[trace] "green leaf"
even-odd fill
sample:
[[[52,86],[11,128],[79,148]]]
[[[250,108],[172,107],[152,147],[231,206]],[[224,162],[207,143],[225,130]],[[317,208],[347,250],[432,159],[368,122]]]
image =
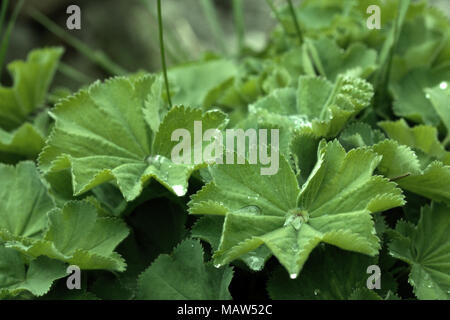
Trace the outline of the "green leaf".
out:
[[[447,135],[450,135],[450,91],[449,82],[441,82],[438,87],[430,88],[425,90],[426,94],[434,108],[436,112],[445,126],[447,130]]]
[[[170,69],[168,72],[169,77],[173,82],[175,84],[176,92],[172,98],[174,104],[188,105],[194,107],[203,107],[208,94],[212,90],[237,74],[237,68],[233,61],[229,60],[218,59],[216,60],[212,60],[199,62],[183,65]]]
[[[223,265],[265,244],[294,278],[298,275],[310,253],[318,243],[323,242],[335,245],[343,249],[373,255],[377,254],[379,247],[379,240],[375,235],[374,225],[370,213],[386,210],[404,204],[402,193],[394,184],[379,176],[371,175],[382,158],[368,149],[356,149],[347,153],[337,141],[327,144],[322,142],[317,155],[318,160],[307,181],[300,190],[294,173],[285,159],[280,157],[279,172],[272,176],[260,176],[259,166],[246,164],[238,166],[228,165],[217,165],[210,168],[213,180],[193,196],[189,205],[191,214],[219,215],[225,217],[219,248],[214,256],[216,265]]]
[[[401,145],[397,142],[393,140],[386,140],[373,146],[374,151],[383,156],[383,158],[378,168],[379,172],[385,176],[395,181],[401,188],[436,201],[443,201],[450,204],[450,193],[447,186],[450,184],[450,166],[444,165],[438,161],[432,161],[423,171],[419,160],[415,153],[407,146]]]
[[[144,186],[153,178],[179,197],[186,193],[189,177],[194,170],[206,164],[176,164],[171,161],[171,150],[178,143],[170,140],[173,130],[180,128],[187,129],[193,138],[194,121],[202,121],[203,129],[220,128],[225,124],[225,115],[217,111],[211,111],[204,114],[199,110],[177,106],[170,110],[163,119],[156,133],[151,130],[152,125],[146,123],[143,108],[158,107],[159,103],[149,103],[154,99],[160,99],[151,94],[150,90],[155,80],[154,76],[144,76],[137,79],[117,78],[109,80],[102,84],[98,82],[90,87],[61,102],[52,113],[56,121],[55,127],[39,159],[40,168],[46,176],[63,175],[70,169],[74,195],[80,195],[97,186],[108,181],[115,182],[128,202],[140,195]],[[107,123],[102,120],[108,118]],[[102,126],[97,125],[102,121]]]
[[[218,269],[214,268],[210,263],[204,263],[203,258],[203,249],[199,241],[192,240],[185,240],[176,248],[170,256],[165,254],[159,256],[151,266],[140,276],[137,297],[138,299],[159,300],[199,300],[203,299],[212,300],[220,300],[231,299],[228,288],[233,275],[233,269],[228,267]]]
[[[35,109],[43,106],[49,86],[57,67],[58,62],[63,52],[62,48],[49,48],[31,51],[28,56],[27,61],[15,61],[8,65],[8,69],[13,79],[13,86],[10,88],[0,87],[0,127],[6,130],[11,130],[20,126]]]
[[[376,259],[371,257],[356,253],[343,251],[333,246],[318,246],[312,253],[305,265],[299,277],[294,280],[290,279],[288,274],[284,270],[280,268],[276,270],[269,280],[267,287],[270,297],[276,300],[346,300],[353,296],[355,289],[362,289],[366,288],[366,282],[370,274],[367,273],[367,268],[372,265],[376,264]]]
[[[77,202],[74,201],[66,203],[62,209],[54,209],[48,213],[48,227],[43,239],[32,239],[23,237],[19,237],[8,234],[3,235],[6,247],[13,248],[30,256],[36,257],[44,255],[54,259],[60,260],[87,270],[100,269],[123,271],[125,270],[126,265],[122,258],[114,250],[119,243],[128,236],[128,229],[124,223],[117,219],[105,217],[98,217],[96,208],[88,202]]]
[[[376,69],[377,53],[375,50],[367,48],[364,44],[357,42],[351,44],[345,51],[338,46],[334,41],[326,37],[324,37],[317,40],[310,41],[305,44],[317,68],[321,71],[320,74],[333,82],[337,80],[339,74],[345,73],[352,70],[358,70],[358,72],[362,78],[367,78]]]
[[[439,160],[446,164],[450,164],[450,152],[446,151],[444,147],[438,139],[438,133],[435,127],[424,125],[418,125],[411,128],[403,119],[396,121],[388,121],[380,122],[378,125],[387,133],[388,137],[397,141],[401,144],[409,147],[416,151],[423,167],[434,160]]]
[[[417,123],[422,123],[432,125],[437,125],[440,120],[438,114],[427,97],[425,91],[426,88],[430,88],[450,79],[450,67],[449,65],[432,69],[424,67],[416,69],[408,73],[398,82],[392,84],[391,90],[395,99],[394,106],[394,112],[397,116],[406,118]]]
[[[450,299],[450,239],[448,236],[450,232],[450,207],[443,204],[432,203],[431,206],[426,206],[422,208],[421,217],[417,227],[403,222],[399,222],[394,233],[394,238],[390,245],[390,252],[393,256],[406,262],[411,265],[411,272],[409,277],[409,281],[414,288],[414,292],[419,299],[437,299],[446,300]]]
[[[351,150],[349,149],[367,146],[371,146],[385,139],[385,135],[381,131],[374,129],[369,125],[363,122],[355,122],[346,127],[340,135],[339,138],[340,143],[344,146],[346,150]]]
[[[44,257],[40,257],[31,261],[27,267],[20,253],[12,249],[6,248],[0,244],[0,298],[11,297],[16,296],[23,292],[27,291],[36,296],[41,296],[48,292],[53,282],[58,279],[66,276],[66,268],[64,263]]]
[[[302,128],[302,129],[295,131],[290,145],[290,150],[295,162],[297,168],[299,172],[299,183],[301,184],[305,183],[312,171],[317,161],[317,152],[320,141],[320,138],[315,135],[315,134],[306,128]]]
[[[276,90],[266,97],[261,99],[249,108],[250,112],[258,116],[260,122],[269,123],[273,124],[279,127],[284,131],[292,133],[294,129],[299,129],[303,127],[311,127],[314,134],[319,137],[335,137],[344,127],[348,120],[354,117],[363,109],[369,105],[373,95],[373,91],[371,85],[362,79],[344,75],[340,75],[334,85],[325,79],[309,76],[300,76],[297,91],[296,95],[292,89],[282,89]]]
[[[35,166],[33,162],[20,162],[16,167],[0,164],[0,200],[0,231],[0,235],[5,232],[14,236],[30,238],[36,239],[41,237],[45,231],[48,222],[47,213],[55,208],[55,203],[48,193],[46,188],[40,179]]]
[[[10,132],[4,130],[0,128],[0,151],[5,153],[14,155],[20,158],[31,159],[36,157],[42,149],[44,145],[44,137],[35,126],[27,122],[18,128]]]

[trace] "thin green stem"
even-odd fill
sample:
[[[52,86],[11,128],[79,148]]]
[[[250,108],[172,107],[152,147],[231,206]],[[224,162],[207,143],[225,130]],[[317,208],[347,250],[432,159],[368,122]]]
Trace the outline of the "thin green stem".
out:
[[[180,45],[180,41],[177,40],[174,32],[167,32],[168,30],[166,29],[165,35],[167,47],[166,45],[166,51],[169,59],[175,63],[180,63],[189,59],[188,54],[184,48]],[[154,11],[152,5],[154,0],[140,0],[145,6],[152,19],[156,21],[158,20],[157,16]]]
[[[232,4],[233,6],[233,11],[234,23],[237,36],[237,47],[240,55],[243,52],[245,44],[245,23],[243,9],[243,4],[242,0],[233,0]]]
[[[443,142],[443,145],[445,149],[450,143],[450,134],[449,132]]]
[[[266,2],[269,6],[275,17],[280,24],[283,28],[286,34],[289,35],[289,33],[288,29],[283,21],[279,12],[275,6],[275,5],[272,0],[266,0]]]
[[[0,79],[2,72],[3,68],[3,64],[5,59],[9,43],[9,41],[15,22],[22,7],[24,2],[24,0],[20,0],[15,7],[13,12],[12,15],[11,19],[10,19],[3,37],[2,38],[0,49]],[[2,17],[4,13],[3,10],[4,8],[2,3],[2,5]],[[5,10],[6,12],[6,7]],[[3,16],[2,19],[3,21]]]
[[[0,36],[2,31],[5,18],[9,3],[9,0],[3,0],[0,13]]]
[[[295,9],[293,5],[292,0],[287,0],[292,18],[294,23],[297,35],[301,43],[303,43],[303,36],[300,27],[295,10]]]
[[[162,19],[161,0],[157,0],[157,9],[159,29],[160,50],[161,54],[161,59],[164,78],[166,88],[167,96],[170,107],[172,107],[169,84],[167,73],[164,44],[164,36]]]
[[[82,84],[85,84],[90,83],[94,81],[94,79],[86,75],[69,65],[63,62],[60,62],[59,65],[58,70],[64,75],[69,78]]]
[[[126,70],[111,60],[104,52],[95,50],[92,49],[81,41],[71,35],[51,20],[37,10],[30,10],[30,16],[42,25],[51,32],[76,49],[87,58],[93,62],[112,75],[123,75],[128,73]]]
[[[211,0],[201,0],[201,4],[205,15],[209,25],[217,44],[222,52],[226,54],[227,50],[226,44],[224,40],[225,39],[225,35],[219,23],[219,19],[213,4]]]

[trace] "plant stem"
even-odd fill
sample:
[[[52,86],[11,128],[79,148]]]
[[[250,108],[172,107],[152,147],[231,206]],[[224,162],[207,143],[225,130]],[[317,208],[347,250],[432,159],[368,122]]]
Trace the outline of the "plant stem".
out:
[[[211,0],[201,0],[201,4],[205,15],[214,37],[220,49],[223,53],[227,54],[227,48],[224,39],[225,39],[225,35],[219,23],[219,20],[214,7]]]
[[[161,54],[161,59],[164,78],[167,95],[169,106],[172,108],[171,96],[170,95],[169,83],[167,73],[164,45],[163,28],[161,6],[161,0],[157,0],[157,9],[159,29],[160,50]]]
[[[30,11],[30,16],[34,19],[41,24],[51,32],[73,47],[90,60],[112,75],[123,75],[128,72],[110,59],[105,53],[101,51],[97,51],[92,49],[81,41],[71,35],[47,17],[38,11],[34,9]]]
[[[397,181],[401,179],[405,178],[411,175],[412,174],[408,172],[408,173],[403,174],[399,176],[388,179],[391,181]]]
[[[8,48],[10,36],[16,20],[25,0],[20,0],[15,7],[13,12],[12,15],[11,19],[10,19],[3,37],[2,38],[0,49],[0,79],[1,77],[3,68],[3,64],[5,59],[7,50]],[[3,25],[4,16],[5,16],[8,3],[3,3],[2,6],[1,19],[1,21]]]
[[[3,0],[0,13],[0,37],[2,32],[3,26],[5,19],[6,14],[9,3],[9,0]]]
[[[301,43],[303,43],[303,37],[297,17],[292,1],[293,0],[287,0],[292,18],[294,23],[297,35]]]
[[[243,53],[245,42],[245,24],[243,10],[243,4],[242,0],[233,0],[232,5],[233,3],[233,9],[234,23],[237,35],[237,45],[239,54]]]
[[[92,83],[95,80],[88,76],[87,76],[81,72],[69,65],[61,61],[59,64],[58,70],[67,77],[78,82],[82,84]]]
[[[266,0],[266,2],[269,6],[271,10],[275,16],[277,20],[283,28],[287,36],[288,35],[289,35],[288,29],[281,18],[280,14],[279,13],[272,0]]]

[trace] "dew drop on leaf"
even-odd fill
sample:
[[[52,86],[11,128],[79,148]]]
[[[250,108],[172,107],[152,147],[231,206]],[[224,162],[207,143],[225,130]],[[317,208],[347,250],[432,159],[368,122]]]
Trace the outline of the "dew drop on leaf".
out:
[[[441,88],[439,89],[446,90],[448,87],[448,83],[444,81],[445,82],[441,82],[439,86]]]
[[[290,274],[290,278],[292,279],[296,279],[298,276],[298,274]]]
[[[314,291],[314,295],[317,296],[320,292],[320,290],[319,289],[315,289]]]
[[[241,208],[235,211],[235,213],[246,214],[254,215],[258,215],[261,214],[261,210],[258,206],[250,205]]]
[[[176,195],[179,196],[183,196],[186,192],[187,191],[184,186],[180,185],[174,185],[172,188]]]
[[[248,258],[248,263],[249,267],[253,270],[261,270],[264,264],[264,259],[260,257],[252,256]]]

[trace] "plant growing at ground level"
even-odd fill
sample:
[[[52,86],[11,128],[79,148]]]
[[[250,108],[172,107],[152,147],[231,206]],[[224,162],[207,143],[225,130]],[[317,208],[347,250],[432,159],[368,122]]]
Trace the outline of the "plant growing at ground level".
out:
[[[14,86],[0,89],[0,299],[56,298],[149,299],[229,299],[236,298],[307,299],[450,299],[450,87],[450,27],[447,17],[425,3],[406,0],[380,1],[305,0],[298,7],[288,0],[284,8],[267,1],[279,23],[262,53],[246,50],[241,1],[233,1],[239,50],[237,57],[219,54],[170,68],[159,74],[132,74],[95,82],[51,104],[47,93],[63,50],[57,47],[32,51],[26,60],[9,64]],[[202,160],[183,163],[172,161],[172,151],[177,145],[172,133],[180,128],[195,138],[199,121],[203,130],[215,129],[225,133],[227,129],[279,130],[279,168],[274,175],[261,175],[261,163],[215,164]],[[76,265],[82,270],[82,289],[75,292],[66,289],[67,266]],[[381,7],[383,29],[366,29],[366,7],[376,4]],[[381,288],[369,289],[367,268],[376,265],[381,269]],[[251,283],[268,290],[264,293],[245,290]],[[158,0],[160,39],[163,46],[161,5]],[[201,2],[212,24],[210,1]],[[201,151],[213,145],[201,134]],[[214,34],[222,33],[215,24]],[[224,150],[234,157],[235,150]]]

